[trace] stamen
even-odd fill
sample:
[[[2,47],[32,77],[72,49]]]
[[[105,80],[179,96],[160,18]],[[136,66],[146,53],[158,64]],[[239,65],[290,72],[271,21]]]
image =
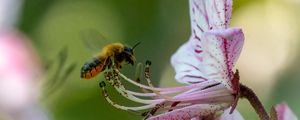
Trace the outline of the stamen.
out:
[[[150,104],[142,106],[134,107],[123,106],[115,103],[110,99],[108,94],[105,88],[105,82],[103,81],[102,80],[99,84],[100,87],[102,91],[103,96],[104,96],[106,101],[116,108],[119,109],[127,111],[133,111],[138,112],[140,110],[150,109],[156,106],[156,104]]]
[[[136,96],[147,97],[155,97],[158,95],[155,93],[144,93],[136,92],[128,90],[126,90],[126,92]],[[179,91],[161,91],[163,92],[159,92],[159,94],[164,95],[176,93],[181,92]]]
[[[202,89],[198,89],[192,92],[186,93],[183,95],[188,95],[189,96],[193,95],[206,94],[211,94],[209,93],[214,92],[219,90],[223,90],[228,92],[226,89],[226,87],[220,84],[219,86],[215,86],[210,88]],[[178,95],[175,97],[180,97]]]
[[[104,72],[105,78],[117,91],[118,92],[124,97],[135,102],[146,104],[158,103],[164,101],[164,99],[161,99],[147,100],[144,99],[138,98],[127,92],[127,91],[120,81],[118,75],[119,74],[114,74],[114,75],[113,77],[112,74],[114,73],[109,72],[105,72],[105,74]],[[113,78],[114,78],[114,80],[110,80]]]
[[[117,64],[112,63],[112,69],[109,69],[109,71],[104,73],[106,81],[116,89],[116,91],[126,98],[132,101],[139,103],[146,104],[140,106],[134,107],[124,106],[114,103],[109,97],[105,89],[105,82],[101,83],[100,86],[102,88],[102,92],[107,102],[108,102],[113,106],[119,109],[137,112],[141,110],[148,110],[148,112],[144,112],[142,116],[150,117],[157,112],[162,112],[164,113],[168,111],[172,112],[176,109],[188,109],[188,107],[199,104],[215,104],[229,103],[234,99],[230,91],[229,93],[225,86],[214,80],[206,80],[202,82],[185,86],[176,87],[168,88],[158,88],[154,87],[151,81],[150,76],[150,66],[151,62],[147,60],[144,72],[146,82],[147,80],[147,85],[140,84],[140,77],[138,72],[141,67],[141,63],[137,67],[136,81],[132,80],[121,73],[116,65]],[[132,84],[137,86],[145,90],[150,90],[151,92],[144,93],[127,90],[121,82],[121,78],[127,81]],[[154,97],[150,99],[139,98],[140,97]],[[174,96],[169,95],[176,93],[178,94]]]
[[[152,109],[148,112],[147,111],[147,116],[146,114],[144,119],[146,119],[154,115],[158,110],[158,108],[159,110],[162,106],[163,108],[165,103],[160,103],[162,104],[158,104]]]
[[[136,80],[136,82],[139,83],[141,83],[141,79],[142,73],[143,69],[142,71],[143,64],[142,63],[138,63],[136,67],[136,71],[135,74],[136,78],[135,76]],[[140,87],[143,92],[146,93],[148,93],[151,92],[145,89]]]
[[[140,83],[141,79],[141,75],[142,71],[141,73],[143,65],[142,63],[138,63],[136,66],[135,75],[136,82]]]
[[[181,94],[176,95],[176,97],[177,97],[181,96],[186,95],[201,94],[206,93],[213,91],[220,90],[225,88],[226,87],[221,84],[218,85],[213,87],[208,87],[210,88],[204,87],[207,89],[198,89],[200,88],[193,89],[189,91],[185,92]]]
[[[155,93],[144,93],[136,92],[128,90],[127,91],[121,83],[120,80],[112,81],[113,77],[112,74],[114,73],[110,72],[105,72],[104,74],[105,78],[111,85],[115,87],[116,90],[120,90],[121,88],[121,90],[130,94],[138,96],[151,97],[157,96],[157,94]],[[164,95],[168,94],[172,94],[177,92],[181,92],[179,91],[165,91],[158,93]],[[116,72],[118,71],[114,70],[112,71]]]
[[[138,83],[134,81],[129,78],[126,77],[126,76],[119,72],[119,70],[115,69],[116,71],[120,76],[121,77],[131,83],[135,85],[149,90],[156,91],[178,91],[176,92],[187,90],[194,88],[203,88],[209,85],[212,85],[218,83],[217,81],[212,80],[208,80],[200,83],[188,85],[186,86],[175,87],[165,88],[161,88],[151,87]]]
[[[198,94],[191,95],[178,97],[175,96],[172,100],[175,101],[185,101],[196,100],[200,100],[211,99],[215,97],[224,96],[231,96],[233,95],[229,93],[227,89],[222,89],[224,90],[219,90],[206,93]]]
[[[145,76],[145,80],[146,79],[148,84],[150,87],[154,87],[150,79],[150,69],[151,61],[147,60],[146,62],[145,73],[144,71]],[[158,92],[160,91],[157,91],[153,90],[154,93],[158,95],[157,96],[160,98],[163,98],[167,100],[170,100],[171,98],[167,96],[162,95]]]
[[[200,100],[186,101],[194,104],[205,104],[209,103],[209,104],[224,103],[231,103],[233,101],[234,97],[232,96],[221,96],[213,98],[210,99]]]
[[[154,87],[150,79],[150,69],[151,61],[147,60],[146,63],[145,72],[144,70],[145,79],[146,79],[148,84],[150,87]]]

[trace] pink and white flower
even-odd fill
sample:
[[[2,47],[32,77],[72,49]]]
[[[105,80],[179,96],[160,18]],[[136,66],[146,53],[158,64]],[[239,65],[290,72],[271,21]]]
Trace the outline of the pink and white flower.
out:
[[[188,41],[181,46],[171,58],[171,63],[175,70],[176,74],[175,78],[178,82],[186,84],[185,86],[166,88],[158,88],[153,86],[150,79],[150,72],[149,70],[150,62],[146,62],[145,75],[148,85],[139,84],[139,79],[135,81],[127,77],[121,73],[115,68],[105,73],[105,79],[110,84],[123,96],[131,100],[145,105],[134,107],[123,106],[115,103],[110,99],[106,91],[104,80],[99,84],[103,91],[103,95],[108,102],[116,108],[133,112],[147,111],[142,114],[148,120],[200,120],[204,119],[217,120],[242,120],[244,119],[235,108],[239,97],[247,98],[258,114],[261,119],[270,119],[270,117],[253,91],[249,88],[239,83],[239,76],[238,71],[233,72],[234,66],[241,53],[244,41],[244,34],[240,28],[230,28],[229,26],[232,10],[232,0],[189,0],[190,5],[191,27],[192,33]],[[277,116],[270,116],[273,118],[277,117],[280,120],[298,120],[286,104],[281,104],[276,106],[275,111]],[[132,91],[125,88],[120,81],[121,78],[143,89],[144,93]],[[218,116],[219,112],[223,113]]]
[[[151,116],[156,112],[162,113],[158,115],[150,117],[149,120],[158,120],[169,119],[178,120],[210,118],[218,118],[215,115],[216,112],[221,112],[229,108],[234,103],[239,88],[239,78],[238,73],[233,73],[233,67],[239,56],[244,42],[244,36],[242,30],[239,28],[229,28],[230,19],[232,10],[232,0],[189,0],[190,4],[190,10],[192,34],[189,40],[183,45],[179,49],[171,58],[171,62],[176,72],[176,80],[182,83],[189,84],[185,86],[169,88],[156,88],[151,84],[149,76],[149,64],[146,64],[145,76],[149,86],[143,85],[128,78],[116,69],[114,69],[112,73],[108,72],[105,76],[107,81],[113,86],[125,97],[133,101],[145,104],[147,105],[135,107],[128,107],[119,105],[111,101],[104,87],[105,83],[104,82],[100,83],[100,87],[103,89],[106,100],[114,106],[120,109],[132,111],[147,110],[151,109],[147,114]],[[152,91],[149,93],[141,93],[127,90],[121,83],[118,76],[141,88]],[[225,118],[236,118],[233,116],[229,117],[228,112],[224,112],[220,119]],[[152,97],[152,99],[142,99],[141,96]],[[177,94],[173,96],[169,94]],[[235,111],[233,115],[237,115]]]
[[[205,84],[205,82],[210,81],[216,81],[217,83],[213,86],[207,87],[211,89],[218,88],[207,95],[214,96],[209,98],[211,100],[218,98],[221,99],[222,97],[225,101],[217,101],[227,105],[224,105],[221,109],[227,108],[234,102],[235,96],[233,95],[238,93],[238,79],[240,78],[235,78],[233,70],[234,65],[238,58],[241,52],[242,47],[244,42],[244,34],[240,28],[229,28],[229,26],[232,10],[232,0],[190,0],[190,5],[191,27],[192,34],[189,40],[183,45],[179,49],[172,57],[171,62],[176,72],[176,80],[182,83],[189,84],[201,83]],[[216,104],[214,103],[205,103],[208,104]],[[221,103],[216,105],[222,105]],[[197,90],[204,91],[199,89]],[[212,110],[215,112],[216,110]]]
[[[176,72],[176,80],[182,83],[189,84],[197,83],[209,80],[217,81],[221,83],[225,86],[231,91],[235,91],[231,81],[234,75],[233,70],[234,65],[238,58],[240,54],[243,45],[244,39],[243,31],[239,28],[229,28],[229,26],[232,8],[232,0],[190,0],[190,12],[191,18],[192,34],[189,40],[183,45],[179,49],[172,57],[171,62]]]

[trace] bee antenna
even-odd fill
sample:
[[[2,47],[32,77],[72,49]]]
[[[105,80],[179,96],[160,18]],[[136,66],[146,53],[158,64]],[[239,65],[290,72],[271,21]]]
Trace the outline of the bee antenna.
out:
[[[133,49],[135,49],[141,42],[140,41],[136,43],[132,48]]]

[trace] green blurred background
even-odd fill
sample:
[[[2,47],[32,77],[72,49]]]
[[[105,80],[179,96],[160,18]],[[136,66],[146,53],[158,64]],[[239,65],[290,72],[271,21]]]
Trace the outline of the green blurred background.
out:
[[[68,47],[68,56],[66,64],[76,63],[77,67],[67,80],[65,84],[55,92],[55,94],[44,96],[42,103],[54,120],[93,120],[98,119],[111,120],[126,119],[130,120],[143,118],[124,111],[118,110],[108,104],[102,96],[98,84],[99,80],[104,77],[101,75],[89,81],[80,79],[79,72],[82,64],[88,60],[99,51],[90,51],[82,41],[80,32],[92,29],[98,31],[109,40],[116,41],[132,45],[139,41],[143,42],[136,50],[136,57],[139,62],[143,62],[148,59],[152,61],[153,65],[151,69],[153,82],[158,86],[171,86],[180,85],[174,81],[174,73],[170,65],[170,58],[177,48],[189,38],[190,32],[188,0],[180,0],[176,1],[172,0],[25,0],[21,13],[21,17],[18,24],[19,29],[31,38],[42,59],[45,63],[51,59],[56,59],[59,51],[64,47]],[[246,37],[244,48],[236,67],[241,71],[241,82],[252,88],[262,100],[267,109],[274,105],[284,101],[288,103],[297,116],[300,116],[300,96],[298,92],[300,83],[300,61],[299,44],[300,34],[299,29],[300,11],[300,2],[296,0],[234,0],[234,8],[232,20],[232,26],[242,27]],[[246,100],[241,100],[238,105],[238,109],[246,119],[257,119],[259,118]],[[112,88],[108,88],[113,99],[120,103],[134,106],[135,104],[129,102],[119,96]],[[126,66],[121,70],[129,76],[133,76],[132,70],[134,67],[130,66]],[[55,69],[51,70],[47,73],[49,77],[53,76]],[[100,48],[102,41],[97,41]]]

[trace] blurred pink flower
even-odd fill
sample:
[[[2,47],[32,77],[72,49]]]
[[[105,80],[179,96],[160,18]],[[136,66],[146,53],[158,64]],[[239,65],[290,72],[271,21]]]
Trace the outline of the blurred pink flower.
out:
[[[294,113],[292,112],[286,103],[283,103],[276,105],[275,109],[277,113],[277,116],[278,120],[298,120]]]
[[[27,119],[36,120],[44,120],[45,115],[38,106],[39,86],[39,81],[41,78],[41,64],[38,57],[33,48],[29,43],[25,37],[20,34],[16,32],[3,32],[3,30],[0,34],[0,99],[0,112],[3,112],[9,115],[16,120],[23,120]]]

